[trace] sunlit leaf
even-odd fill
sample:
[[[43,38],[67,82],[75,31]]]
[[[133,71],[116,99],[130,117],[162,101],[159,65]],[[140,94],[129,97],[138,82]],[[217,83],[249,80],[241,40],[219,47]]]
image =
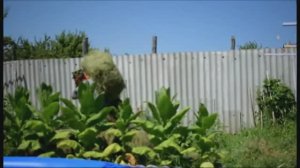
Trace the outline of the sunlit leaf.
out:
[[[56,155],[54,151],[50,151],[50,152],[43,153],[37,156],[40,157],[52,157]]]
[[[141,146],[143,147],[133,147],[132,149],[132,153],[137,154],[143,156],[147,156],[151,159],[154,159],[156,155],[155,151],[154,151],[150,148],[146,146]]]
[[[91,128],[88,128],[83,131],[79,134],[78,133],[78,138],[81,143],[88,147],[93,146],[96,141],[98,140],[96,138],[97,134],[97,130],[93,127],[89,127]]]
[[[98,113],[93,115],[89,118],[87,119],[86,124],[88,126],[92,126],[104,120],[109,113],[114,110],[116,109],[113,107],[106,107],[104,108],[99,112]]]
[[[203,162],[202,164],[201,162],[200,168],[214,168],[214,165],[210,162]]]
[[[122,148],[119,144],[115,143],[110,144],[108,147],[105,148],[105,149],[102,153],[103,156],[106,157],[110,156],[112,154],[120,152],[122,149]]]

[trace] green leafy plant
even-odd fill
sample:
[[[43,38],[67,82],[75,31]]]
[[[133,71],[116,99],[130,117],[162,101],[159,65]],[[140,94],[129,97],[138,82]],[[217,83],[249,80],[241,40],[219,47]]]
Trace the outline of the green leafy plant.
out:
[[[156,92],[156,106],[150,102],[146,103],[152,113],[153,121],[146,120],[140,119],[135,120],[135,123],[139,125],[148,133],[150,141],[154,148],[146,147],[134,147],[132,151],[141,157],[145,156],[150,158],[148,160],[144,158],[140,158],[143,160],[146,160],[146,162],[153,162],[160,165],[174,165],[175,160],[176,160],[183,150],[179,144],[180,140],[180,133],[184,134],[185,128],[180,124],[184,116],[188,111],[189,107],[183,109],[177,112],[179,106],[179,102],[174,101],[170,96],[170,89],[162,88],[160,91]]]
[[[67,128],[71,128],[68,130],[72,132],[76,131],[75,138],[76,144],[78,145],[74,146],[75,142],[70,142],[66,132],[65,135],[67,136],[61,140],[66,141],[65,147],[72,148],[78,146],[82,147],[79,153],[76,154],[79,156],[86,156],[88,155],[83,153],[94,150],[95,151],[100,151],[106,147],[105,141],[100,139],[99,134],[109,127],[105,125],[107,117],[110,113],[115,113],[116,109],[113,107],[105,107],[103,94],[98,95],[94,97],[95,89],[95,84],[81,83],[78,91],[79,97],[80,107],[78,108],[70,101],[66,99],[61,99],[65,106],[61,107],[62,113],[60,117],[65,123]]]
[[[196,115],[195,114],[196,120],[195,124],[194,124],[188,127],[190,131],[188,135],[185,139],[185,141],[184,145],[187,146],[191,146],[184,152],[185,156],[188,157],[190,156],[193,161],[194,166],[197,167],[200,165],[200,167],[204,165],[217,164],[221,158],[222,157],[222,153],[223,152],[218,149],[219,145],[217,141],[216,142],[216,137],[220,131],[213,129],[217,119],[217,113],[214,113],[210,114],[204,104],[200,103],[199,109]]]
[[[134,113],[128,99],[125,99],[118,107],[118,111],[117,120],[113,121],[107,122],[103,124],[109,128],[107,130],[103,130],[100,136],[105,142],[107,144],[106,148],[102,151],[88,151],[83,153],[83,157],[88,158],[96,159],[100,159],[114,162],[126,164],[130,164],[134,165],[136,161],[134,157],[131,153],[131,148],[130,143],[132,139],[137,132],[136,127],[132,122],[141,112]]]
[[[22,141],[21,137],[23,136],[23,132],[20,131],[23,126],[25,125],[26,121],[30,119],[33,115],[29,107],[27,106],[31,103],[29,100],[29,93],[26,89],[21,87],[17,87],[14,94],[7,94],[4,98],[4,131],[4,154],[11,155],[17,154],[18,148]]]
[[[189,109],[188,107],[178,111],[179,103],[170,97],[170,90],[163,88],[156,93],[156,103],[147,102],[153,118],[149,120],[138,118],[142,112],[133,112],[129,99],[125,99],[117,107],[105,105],[105,94],[95,94],[96,84],[80,83],[78,90],[78,100],[81,106],[75,106],[72,101],[59,97],[59,93],[53,91],[51,86],[44,84],[43,83],[37,91],[40,102],[39,108],[33,107],[29,100],[29,94],[27,90],[23,88],[18,88],[14,95],[7,95],[4,100],[4,111],[5,115],[4,122],[4,133],[5,137],[4,144],[4,155],[28,155],[44,157],[59,157],[96,159],[114,162],[134,165],[139,164],[150,164],[176,166],[188,167],[211,166],[215,158],[219,156],[216,150],[217,146],[214,141],[215,132],[211,130],[218,115],[208,113],[204,105],[201,104],[197,116],[197,120],[195,124],[189,127],[181,125],[182,120]],[[147,132],[143,136],[149,136],[149,141],[148,146],[142,145],[133,145],[133,138],[143,131]],[[110,115],[116,116],[111,120]]]
[[[296,103],[294,95],[290,88],[288,87],[284,84],[278,79],[264,79],[263,89],[257,91],[257,103],[259,108],[259,112],[257,114],[257,120],[261,122],[261,124],[266,123],[270,123],[271,120],[274,123],[282,123],[287,119],[295,120],[296,116]]]
[[[52,94],[47,91],[51,90],[52,93],[52,87],[42,84],[39,90],[39,99],[42,107],[39,110],[34,108],[29,100],[29,93],[27,89],[20,87],[17,88],[14,95],[9,94],[7,95],[5,111],[4,113],[6,117],[5,122],[5,131],[7,135],[4,140],[11,145],[7,145],[13,149],[7,151],[7,154],[16,155],[22,153],[26,155],[35,155],[43,152],[48,149],[49,140],[54,133],[56,123],[54,120],[59,111],[59,93]]]

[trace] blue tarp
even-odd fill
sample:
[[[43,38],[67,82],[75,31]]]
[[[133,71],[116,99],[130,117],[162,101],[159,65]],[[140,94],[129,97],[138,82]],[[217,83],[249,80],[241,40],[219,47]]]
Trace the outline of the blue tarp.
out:
[[[76,159],[58,158],[54,158],[34,157],[11,157],[5,156],[7,157],[3,157],[3,164],[4,168],[59,168],[86,168],[90,167],[97,168],[130,168],[130,166],[124,165],[115,164],[110,162],[92,160]]]

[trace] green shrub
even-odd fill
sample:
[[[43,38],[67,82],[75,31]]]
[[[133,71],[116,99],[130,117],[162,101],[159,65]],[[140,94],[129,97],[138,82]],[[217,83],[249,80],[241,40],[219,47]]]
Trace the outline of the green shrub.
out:
[[[263,88],[262,90],[258,90],[257,95],[257,101],[260,113],[257,114],[257,120],[263,123],[268,123],[271,121],[278,123],[283,123],[285,119],[294,120],[296,119],[296,104],[294,95],[289,87],[288,87],[279,80],[277,79],[265,79],[264,81]]]

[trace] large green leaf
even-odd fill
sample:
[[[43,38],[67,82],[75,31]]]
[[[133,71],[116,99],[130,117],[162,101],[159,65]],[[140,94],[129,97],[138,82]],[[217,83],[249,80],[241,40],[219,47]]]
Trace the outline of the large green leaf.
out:
[[[56,142],[60,140],[67,139],[69,139],[71,136],[76,134],[78,132],[72,129],[65,129],[63,130],[57,130],[55,134],[51,139],[50,141],[52,142]]]
[[[57,114],[58,114],[60,108],[59,107],[59,102],[54,102],[50,104],[46,107],[44,109],[42,112],[42,115],[46,122],[49,122],[47,123],[51,122],[52,119],[53,121],[53,117]]]
[[[128,127],[127,123],[124,122],[126,121],[121,118],[119,118],[116,122],[116,124],[115,124],[118,129],[123,132],[128,128]]]
[[[58,102],[59,100],[60,92],[55,92],[57,93],[54,93],[48,97],[48,102],[47,103],[49,104],[53,102]]]
[[[78,133],[78,137],[79,141],[87,147],[90,147],[94,145],[94,144],[97,140],[96,135],[97,137],[97,130],[93,127],[91,127],[84,130],[84,131],[79,134]]]
[[[31,151],[36,151],[41,149],[41,145],[39,141],[37,140],[31,140]]]
[[[69,100],[64,98],[59,99],[69,108],[74,111],[77,111],[77,109],[75,105]]]
[[[168,166],[168,165],[172,164],[172,161],[170,160],[162,160],[160,163],[160,165]]]
[[[175,149],[175,152],[176,150],[179,154],[182,150],[181,148],[178,144],[177,141],[180,136],[179,134],[173,134],[171,137],[164,141],[154,148],[154,150],[161,151],[167,151],[169,149]]]
[[[68,107],[61,107],[62,114],[61,117],[62,118],[65,120],[73,118],[74,119],[80,120],[80,115],[74,110]]]
[[[23,127],[21,131],[22,131],[24,138],[29,139],[37,138],[42,137],[43,137],[47,134],[52,132],[51,128],[45,123],[41,121],[37,120],[29,120],[28,122],[27,120]]]
[[[60,93],[58,92],[57,92],[53,94],[52,95],[52,91],[53,91],[51,86],[44,83],[43,82],[37,90],[39,100],[41,104],[42,108],[44,108],[50,104],[54,102],[58,102],[59,101],[59,97]]]
[[[50,151],[50,152],[43,153],[37,156],[40,157],[46,157],[49,158],[47,157],[52,157],[56,155],[54,151]]]
[[[97,110],[101,110],[104,106],[105,104],[104,97],[105,99],[104,94],[100,94],[96,97],[95,102],[95,103]]]
[[[88,151],[84,153],[83,154],[84,159],[85,158],[89,158],[98,159],[104,158],[104,155],[102,153],[95,151]]]
[[[137,119],[131,122],[134,123],[142,127],[147,133],[152,134],[156,136],[160,136],[159,137],[163,136],[163,129],[162,125],[158,125],[153,123],[153,122],[147,120]]]
[[[126,99],[125,99],[119,107],[120,113],[119,111],[120,115],[120,116],[124,121],[129,120],[130,117],[133,113],[130,103],[128,98]]]
[[[129,122],[131,122],[131,121],[136,119],[142,112],[143,111],[139,111],[139,112],[134,113],[136,114],[131,115],[131,116],[128,121]],[[127,124],[128,124],[128,123],[127,122]],[[130,124],[131,123],[129,123],[129,124]]]
[[[189,111],[190,107],[187,107],[185,108],[180,111],[175,115],[171,117],[173,118],[170,119],[170,123],[171,122],[173,126],[176,126],[183,118],[188,111]]]
[[[17,117],[22,120],[25,120],[31,117],[30,112],[25,106],[27,105],[25,104],[30,104],[29,97],[29,91],[26,89],[22,87],[17,87],[15,91],[14,95],[8,94],[8,99],[12,107],[16,113]]]
[[[23,140],[19,146],[16,148],[19,150],[24,150],[35,151],[41,149],[41,145],[38,140]]]
[[[190,154],[197,153],[198,152],[197,148],[193,147],[189,147],[191,148],[188,148],[180,152],[182,155],[187,156],[192,155]]]
[[[199,109],[199,115],[200,113],[199,117],[204,117],[209,115],[207,114],[209,114],[207,109],[205,105],[201,103]]]
[[[28,108],[27,104],[29,104],[28,99],[27,101],[27,97],[26,99],[24,95],[23,97],[22,97],[17,101],[15,106],[14,107],[16,114],[17,118],[19,118],[21,122],[22,123],[31,118],[32,114],[32,111]]]
[[[63,121],[69,124],[67,125],[73,129],[80,130],[78,131],[82,131],[88,126],[83,122],[85,121],[74,119],[68,119],[70,120],[65,120]]]
[[[107,157],[111,155],[112,154],[118,153],[118,152],[122,151],[122,147],[120,145],[116,143],[113,143],[111,144],[105,148],[105,149],[102,153],[103,157]]]
[[[206,117],[203,117],[202,120],[202,127],[206,129],[208,129],[212,126],[213,126],[217,118],[217,114],[215,113],[216,114],[212,114]]]
[[[202,125],[202,118],[206,117],[209,114],[207,109],[203,103],[200,103],[199,108],[197,114],[195,114],[196,119],[196,123],[200,128]]]
[[[190,108],[188,107],[187,107],[183,109],[171,118],[165,126],[164,128],[164,132],[168,134],[175,129],[178,128],[179,125],[181,121]]]
[[[87,119],[86,123],[87,127],[88,125],[89,127],[94,125],[104,120],[108,114],[114,110],[116,109],[113,107],[106,107],[104,108],[99,112],[97,114],[93,114],[90,118]]]
[[[29,120],[27,121],[26,121],[23,128],[31,131],[32,132],[44,132],[49,130],[48,126],[46,125],[47,124],[39,120]]]
[[[214,168],[214,165],[210,162],[203,162],[202,164],[201,162],[200,168]]]
[[[106,131],[105,132],[106,135],[111,136],[111,135],[115,137],[119,137],[123,134],[122,133],[120,130],[114,128],[111,128]]]
[[[159,110],[160,114],[161,117],[164,124],[165,125],[170,118],[176,113],[176,111],[171,100],[170,95],[168,95],[168,93],[167,89],[163,88],[156,94],[156,101],[157,109]]]
[[[155,151],[150,148],[146,146],[141,146],[143,147],[133,147],[132,149],[132,153],[142,156],[146,156],[150,158],[150,159],[154,159],[156,155]]]
[[[77,141],[73,140],[72,140],[66,139],[68,140],[63,140],[61,141],[56,145],[58,149],[62,149],[64,152],[68,153],[72,151],[72,150],[75,151],[80,151],[78,150],[82,147],[81,146]]]
[[[95,104],[94,94],[94,90],[92,90],[92,86],[90,84],[86,83],[81,83],[79,86],[78,92],[78,96],[80,104],[81,105],[80,110],[83,114],[88,115],[94,113],[98,112],[97,111]]]
[[[31,112],[34,118],[41,118],[41,113],[39,112],[38,111],[34,106],[30,104],[26,104],[26,105]]]
[[[189,127],[189,130],[193,132],[194,133],[202,135],[206,134],[205,133],[205,131],[206,129],[197,125],[193,125]]]
[[[130,142],[132,139],[139,131],[135,130],[131,130],[131,131],[126,132],[124,136],[121,137],[121,140],[124,142]]]
[[[153,116],[159,124],[163,124],[161,117],[157,109],[154,104],[150,103],[152,102],[147,102],[147,104],[151,111]]]
[[[30,147],[30,143],[32,143],[28,140],[22,140],[21,144],[16,148],[19,150],[26,150]]]

